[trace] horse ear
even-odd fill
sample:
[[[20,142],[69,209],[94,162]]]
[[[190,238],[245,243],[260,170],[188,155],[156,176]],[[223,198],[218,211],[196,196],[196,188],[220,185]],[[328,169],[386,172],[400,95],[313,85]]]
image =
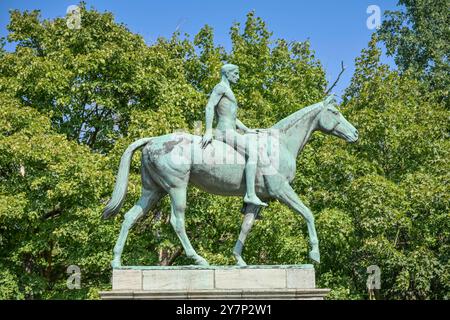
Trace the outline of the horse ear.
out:
[[[324,102],[325,102],[325,105],[332,104],[330,103],[334,103],[338,102],[336,100],[336,96],[333,94],[329,94],[331,95],[327,96]]]

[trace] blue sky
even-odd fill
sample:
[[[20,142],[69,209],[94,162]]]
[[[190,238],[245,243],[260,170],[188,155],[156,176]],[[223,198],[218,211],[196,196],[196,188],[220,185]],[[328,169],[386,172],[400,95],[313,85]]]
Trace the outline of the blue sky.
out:
[[[265,21],[274,38],[283,38],[287,40],[305,41],[309,39],[318,59],[322,62],[327,74],[327,79],[331,84],[336,78],[340,70],[340,63],[342,59],[347,68],[340,81],[333,91],[340,96],[349,83],[354,70],[354,60],[367,45],[373,31],[367,27],[366,22],[370,15],[366,11],[369,5],[376,5],[382,10],[395,10],[397,1],[391,0],[317,0],[313,1],[301,0],[245,1],[241,0],[215,1],[202,1],[174,0],[170,1],[118,0],[85,0],[88,8],[93,7],[101,12],[106,11],[113,12],[117,21],[126,24],[131,31],[141,34],[150,46],[159,36],[169,37],[178,28],[181,33],[188,33],[193,37],[206,23],[214,28],[216,43],[230,50],[231,44],[229,36],[230,27],[235,22],[244,23],[248,12],[252,10]],[[40,9],[43,18],[52,18],[65,16],[68,5],[78,4],[78,0],[51,0],[43,1],[21,0],[0,0],[0,36],[7,36],[6,28],[9,18],[8,10],[12,9],[27,10]],[[383,61],[393,66],[392,59],[384,57]],[[13,45],[8,45],[7,50],[13,50]]]

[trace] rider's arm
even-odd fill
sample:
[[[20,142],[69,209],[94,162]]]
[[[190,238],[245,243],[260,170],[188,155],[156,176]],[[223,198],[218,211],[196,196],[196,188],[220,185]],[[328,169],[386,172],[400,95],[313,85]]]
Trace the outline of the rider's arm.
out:
[[[242,130],[244,133],[248,131],[250,129],[242,123],[239,119],[236,119],[236,125],[237,129]]]
[[[215,110],[216,105],[217,105],[224,94],[224,90],[219,86],[216,86],[212,92],[207,104],[205,112],[206,114],[206,133],[212,133],[212,128]]]

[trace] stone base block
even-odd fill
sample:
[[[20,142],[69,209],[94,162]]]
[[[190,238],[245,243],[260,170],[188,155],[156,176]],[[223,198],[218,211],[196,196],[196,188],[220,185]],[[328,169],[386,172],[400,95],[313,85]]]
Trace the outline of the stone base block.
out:
[[[312,265],[287,265],[285,266],[248,266],[244,267],[234,266],[209,266],[205,267],[197,266],[163,267],[124,267],[113,270],[112,291],[99,292],[102,299],[318,299],[322,300],[329,291],[328,289],[316,289],[315,284],[315,272]]]

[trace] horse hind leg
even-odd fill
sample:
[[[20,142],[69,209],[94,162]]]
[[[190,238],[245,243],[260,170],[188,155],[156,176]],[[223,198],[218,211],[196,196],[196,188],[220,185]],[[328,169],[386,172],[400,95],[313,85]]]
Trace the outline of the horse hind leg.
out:
[[[187,186],[172,188],[168,191],[171,199],[171,216],[170,221],[177,235],[181,242],[187,256],[195,260],[196,264],[201,265],[209,265],[206,259],[197,254],[195,250],[192,246],[188,237],[186,233],[185,226],[185,218],[186,200]]]
[[[120,233],[114,248],[114,257],[111,263],[113,269],[121,267],[121,258],[123,250],[129,231],[135,224],[140,218],[147,214],[150,209],[161,199],[164,194],[154,183],[153,187],[148,189],[143,186],[142,193],[141,197],[135,205],[125,214]],[[150,185],[146,186],[150,188]]]

